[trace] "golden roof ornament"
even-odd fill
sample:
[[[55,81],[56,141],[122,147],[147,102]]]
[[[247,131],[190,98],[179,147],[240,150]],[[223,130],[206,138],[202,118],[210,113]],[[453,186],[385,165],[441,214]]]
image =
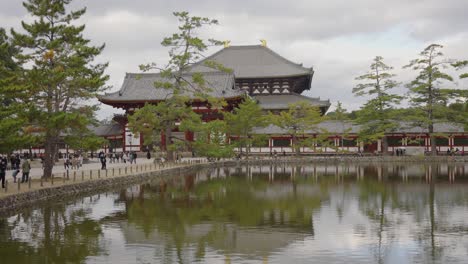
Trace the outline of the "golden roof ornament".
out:
[[[261,46],[266,47],[267,47],[267,41],[265,39],[261,39],[260,42],[261,42]]]
[[[229,40],[225,40],[224,42],[223,40],[224,48],[228,48],[230,45],[231,41]]]

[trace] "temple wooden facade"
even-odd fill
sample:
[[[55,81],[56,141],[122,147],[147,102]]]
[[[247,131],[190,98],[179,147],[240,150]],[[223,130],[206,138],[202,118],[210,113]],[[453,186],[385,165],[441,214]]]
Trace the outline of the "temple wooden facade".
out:
[[[236,46],[226,47],[192,66],[185,76],[189,79],[192,73],[201,72],[211,87],[210,96],[222,98],[228,103],[224,109],[211,109],[207,103],[194,97],[191,101],[191,105],[194,111],[202,115],[203,120],[208,122],[222,117],[219,111],[230,111],[241,102],[246,94],[256,99],[261,107],[266,112],[278,112],[288,109],[288,104],[305,101],[319,108],[324,115],[330,106],[330,100],[323,100],[302,95],[306,91],[311,89],[314,70],[293,62],[279,55],[264,45],[254,45],[250,46]],[[126,115],[117,119],[121,129],[120,135],[102,135],[114,140],[110,148],[116,151],[142,151],[142,137],[132,134],[128,128],[126,116],[146,103],[159,103],[169,96],[169,91],[164,89],[155,89],[154,83],[161,80],[161,75],[152,73],[130,73],[126,75],[122,88],[117,92],[100,96],[99,99],[102,103],[126,110]],[[302,149],[303,153],[332,152],[342,150],[352,152],[362,151],[367,152],[383,151],[380,142],[366,146],[356,140],[360,127],[349,122],[341,123],[330,121],[321,124],[322,128],[327,130],[330,136],[330,144],[324,146],[317,144],[312,147]],[[421,128],[416,128],[403,124],[398,132],[389,133],[389,151],[394,151],[398,148],[408,149],[415,148],[430,150],[430,141],[428,133]],[[453,148],[458,149],[462,152],[468,151],[468,136],[461,126],[446,124],[437,124],[436,128],[437,132],[445,135],[438,138],[438,150],[442,152]],[[280,152],[292,152],[291,143],[291,138],[286,132],[273,125],[266,128],[257,129],[256,133],[268,135],[270,139],[267,144],[253,148],[253,152],[263,153]],[[207,66],[207,61],[214,61],[232,70],[232,73],[219,72]],[[187,140],[194,140],[193,133],[181,133],[175,132],[174,136],[183,137]],[[314,137],[318,135],[316,131],[308,131],[304,137]],[[162,141],[163,149],[166,142]]]

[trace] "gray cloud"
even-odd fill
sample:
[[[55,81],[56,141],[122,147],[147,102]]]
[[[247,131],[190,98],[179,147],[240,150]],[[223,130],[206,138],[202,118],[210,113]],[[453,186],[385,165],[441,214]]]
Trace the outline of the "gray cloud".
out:
[[[80,22],[88,25],[84,34],[96,44],[106,43],[106,49],[98,60],[111,62],[107,72],[111,77],[109,83],[115,90],[119,88],[126,72],[137,72],[139,64],[152,61],[160,63],[167,61],[167,50],[159,46],[163,37],[176,31],[177,23],[172,16],[172,11],[187,10],[193,14],[218,19],[221,25],[202,31],[201,35],[213,37],[223,40],[231,40],[233,45],[258,44],[260,39],[267,39],[269,47],[291,60],[302,63],[306,66],[314,66],[316,72],[311,90],[306,94],[332,100],[332,102],[341,101],[350,109],[356,109],[365,99],[352,97],[351,90],[355,83],[354,78],[366,71],[373,57],[377,55],[384,56],[389,64],[393,65],[400,81],[405,82],[414,77],[414,73],[400,68],[405,64],[429,43],[436,42],[446,45],[445,53],[450,57],[468,59],[466,48],[468,41],[468,17],[465,12],[468,8],[468,1],[464,0],[392,0],[361,0],[347,1],[339,0],[317,1],[304,0],[284,1],[258,0],[221,1],[209,0],[176,0],[172,1],[162,0],[77,0],[72,3],[74,9],[87,5],[87,12]],[[0,27],[19,27],[20,23],[27,15],[19,0],[0,0]],[[114,111],[107,107],[103,107],[100,117],[108,116]],[[460,86],[468,87],[466,82],[460,82]],[[405,88],[400,88],[398,92],[404,92]],[[218,49],[210,49],[209,53]]]

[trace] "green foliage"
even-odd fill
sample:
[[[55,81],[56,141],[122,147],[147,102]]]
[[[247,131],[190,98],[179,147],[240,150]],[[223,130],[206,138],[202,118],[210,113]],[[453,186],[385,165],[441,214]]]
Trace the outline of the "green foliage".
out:
[[[155,141],[156,133],[160,131],[164,131],[167,143],[171,142],[172,136],[172,131],[176,126],[176,122],[184,123],[184,119],[188,118],[187,122],[192,124],[185,124],[183,130],[189,130],[188,126],[193,126],[193,130],[198,127],[196,117],[192,114],[188,113],[190,101],[190,97],[206,101],[212,106],[224,105],[222,100],[212,98],[208,95],[211,90],[210,84],[207,83],[202,73],[193,72],[188,74],[191,65],[203,58],[203,52],[207,50],[208,45],[221,45],[221,42],[211,39],[206,41],[198,37],[198,32],[202,27],[219,24],[217,20],[202,17],[192,16],[187,12],[173,12],[174,16],[178,19],[179,23],[178,32],[164,39],[161,43],[162,46],[170,48],[169,53],[170,58],[168,64],[162,68],[154,63],[139,66],[142,71],[158,70],[163,80],[154,83],[155,89],[166,89],[172,92],[165,101],[152,108],[145,106],[152,113],[144,113],[140,111],[135,111],[136,117],[129,119],[134,132],[140,132],[148,137],[148,141],[145,140],[145,144],[150,144]],[[173,153],[174,147],[167,146],[167,160],[173,160]],[[215,64],[211,64],[213,68],[222,68]]]
[[[63,122],[67,122],[68,126],[65,131],[66,135],[64,139],[65,143],[70,147],[75,150],[81,152],[96,151],[109,142],[100,136],[96,136],[89,128],[89,124],[97,125],[97,121],[95,120],[94,115],[95,110],[94,107],[85,106],[76,110],[77,113],[64,116],[62,118],[73,118],[69,120],[62,120]]]
[[[53,1],[29,0],[22,3],[34,20],[30,23],[22,21],[23,33],[12,30],[14,42],[21,51],[16,58],[19,63],[29,66],[23,70],[24,80],[27,84],[28,94],[30,98],[29,102],[34,108],[34,125],[45,131],[40,134],[45,147],[44,176],[50,177],[57,150],[56,144],[63,133],[79,127],[83,128],[90,123],[89,116],[86,109],[83,113],[81,106],[85,100],[95,98],[97,94],[105,89],[104,85],[109,77],[103,73],[108,64],[93,64],[93,60],[103,51],[104,45],[96,47],[90,45],[90,40],[83,38],[84,25],[77,25],[76,21],[86,12],[85,8],[75,11],[68,11],[67,7],[72,0],[57,0]]]
[[[443,54],[440,50],[444,47],[437,44],[431,44],[421,52],[419,58],[413,60],[404,68],[410,68],[419,72],[414,80],[407,85],[411,96],[411,101],[416,109],[418,109],[420,114],[416,116],[417,121],[421,123],[426,127],[431,136],[431,148],[433,155],[436,155],[436,146],[434,138],[434,122],[439,122],[448,121],[448,117],[452,115],[458,115],[458,113],[453,111],[447,107],[448,103],[457,97],[457,89],[445,88],[453,82],[453,77],[443,71],[452,63],[448,60],[443,58]]]
[[[15,47],[3,28],[0,28],[0,121],[0,153],[8,153],[14,150],[31,146],[34,142],[34,136],[27,129],[29,122],[28,114],[30,109],[29,105],[26,101],[27,97],[26,88],[22,80],[21,71],[21,65],[13,58],[19,54],[19,50]]]
[[[146,103],[144,107],[135,110],[134,114],[128,116],[128,121],[129,127],[134,134],[141,133],[144,139],[144,145],[148,146],[152,146],[160,142],[161,131],[165,131],[167,129],[171,129],[177,128],[176,121],[181,120],[181,123],[179,129],[182,131],[196,131],[201,123],[200,116],[193,112],[192,109],[185,104],[184,100],[179,100],[181,101],[162,102],[156,105]],[[167,142],[169,146],[171,144]]]
[[[459,70],[468,66],[468,60],[463,60],[461,61],[457,61],[453,63],[452,64],[452,65],[455,69]],[[461,79],[468,78],[468,73],[463,73],[458,77]]]
[[[198,37],[198,32],[202,27],[219,24],[217,20],[211,19],[204,17],[190,16],[189,12],[174,12],[173,14],[179,21],[179,31],[168,37],[165,37],[161,43],[162,46],[170,48],[169,53],[170,58],[168,64],[164,67],[159,67],[156,63],[152,63],[139,66],[142,71],[158,70],[162,76],[168,80],[155,83],[156,88],[170,89],[173,93],[173,97],[179,96],[185,94],[191,94],[198,97],[207,99],[207,93],[210,89],[204,78],[202,73],[191,73],[189,79],[187,73],[191,66],[193,64],[204,58],[203,54],[207,49],[209,45],[220,45],[223,43],[217,40],[209,39],[206,41]],[[207,62],[206,65],[215,69],[224,69],[222,66],[214,62]]]
[[[403,97],[390,93],[391,90],[400,84],[392,79],[396,76],[391,73],[392,67],[385,64],[382,56],[376,56],[370,66],[369,72],[356,78],[356,80],[365,82],[359,84],[352,90],[355,96],[366,96],[370,98],[358,112],[356,122],[361,125],[361,129],[359,135],[360,140],[366,142],[374,142],[382,138],[384,142],[383,150],[387,148],[385,134],[394,130],[398,127],[398,122],[395,122],[396,118],[394,109],[394,105],[399,103]]]
[[[211,158],[225,158],[232,157],[234,154],[233,147],[228,144],[226,136],[227,129],[227,125],[225,121],[221,120],[217,120],[201,124],[197,134],[197,138],[193,145],[193,149],[197,154]]]
[[[254,127],[265,127],[268,123],[268,117],[263,113],[261,108],[256,101],[249,97],[246,97],[244,101],[235,108],[232,113],[225,113],[224,118],[227,124],[227,130],[230,135],[239,138],[235,142],[235,146],[241,148],[247,148],[247,156],[251,146],[255,143],[259,143],[265,138],[261,136],[253,134]]]
[[[296,155],[300,154],[300,148],[301,146],[300,141],[305,139],[299,136],[304,135],[311,130],[318,130],[318,125],[326,119],[322,116],[319,108],[311,105],[305,101],[301,101],[290,105],[288,111],[282,111],[279,115],[275,115],[271,114],[270,119],[273,124],[287,131],[287,134],[291,135],[293,143],[293,147],[296,151]]]

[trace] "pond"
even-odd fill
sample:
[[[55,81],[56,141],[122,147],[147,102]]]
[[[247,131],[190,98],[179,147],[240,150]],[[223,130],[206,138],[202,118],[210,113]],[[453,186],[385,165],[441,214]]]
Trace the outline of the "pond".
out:
[[[279,163],[274,165],[206,169],[130,187],[126,189],[84,197],[70,201],[57,201],[23,211],[16,215],[0,218],[0,263],[217,263],[460,263],[466,263],[468,256],[468,164],[462,164],[329,164],[287,165]]]

